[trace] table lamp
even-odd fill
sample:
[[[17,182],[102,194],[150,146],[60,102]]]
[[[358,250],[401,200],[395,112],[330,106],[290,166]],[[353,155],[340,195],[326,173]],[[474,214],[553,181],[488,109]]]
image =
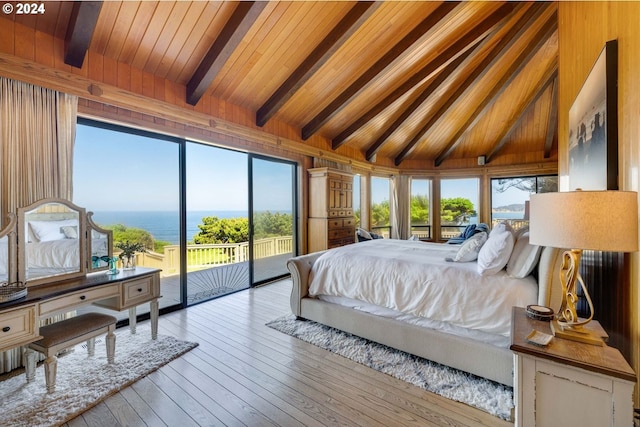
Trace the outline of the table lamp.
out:
[[[562,287],[562,303],[551,326],[554,335],[564,338],[598,345],[602,345],[602,339],[584,326],[593,319],[594,311],[592,301],[579,272],[579,266],[583,250],[590,250],[614,252],[633,252],[638,250],[638,201],[636,192],[620,191],[579,191],[532,194],[530,201],[530,244],[548,246],[565,249],[560,276]],[[579,318],[576,311],[578,283],[581,287],[590,311],[589,318]]]

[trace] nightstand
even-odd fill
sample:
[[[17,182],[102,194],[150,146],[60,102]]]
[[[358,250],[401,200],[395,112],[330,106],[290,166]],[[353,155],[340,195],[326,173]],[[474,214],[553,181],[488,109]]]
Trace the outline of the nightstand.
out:
[[[510,348],[514,354],[514,379],[515,427],[537,427],[578,425],[582,427],[633,426],[633,391],[636,380],[635,373],[618,350],[612,347],[586,344],[554,337],[546,347],[529,343],[526,338],[533,329],[551,335],[549,322],[530,319],[523,308],[514,307],[512,315],[511,344]],[[591,321],[588,326],[603,336],[607,334],[597,321]]]

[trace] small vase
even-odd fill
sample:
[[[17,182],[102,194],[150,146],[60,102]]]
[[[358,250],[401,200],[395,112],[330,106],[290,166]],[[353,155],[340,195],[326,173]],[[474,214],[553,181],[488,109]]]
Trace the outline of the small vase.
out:
[[[123,263],[123,270],[134,270],[136,267],[136,255],[134,254],[132,255],[127,257],[127,256],[123,257],[122,261]]]

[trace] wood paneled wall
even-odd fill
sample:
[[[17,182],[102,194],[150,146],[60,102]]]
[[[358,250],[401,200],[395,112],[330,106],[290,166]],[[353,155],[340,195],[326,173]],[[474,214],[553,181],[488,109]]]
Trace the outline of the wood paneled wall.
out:
[[[559,2],[559,172],[561,189],[567,189],[568,157],[568,114],[572,103],[589,71],[607,40],[618,39],[618,98],[619,158],[619,189],[624,190],[638,191],[640,184],[640,79],[638,75],[640,68],[640,33],[637,28],[640,15],[640,2],[618,2],[599,1],[595,2]],[[638,252],[628,256],[629,279],[626,290],[630,296],[631,363],[636,373],[640,373],[640,293],[638,289],[640,281],[639,260]],[[639,400],[636,388],[636,407]]]

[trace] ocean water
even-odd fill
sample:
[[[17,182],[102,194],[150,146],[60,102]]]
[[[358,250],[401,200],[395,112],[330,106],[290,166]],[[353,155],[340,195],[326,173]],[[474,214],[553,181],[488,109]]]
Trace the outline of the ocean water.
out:
[[[179,244],[179,213],[176,211],[96,211],[93,215],[93,221],[102,226],[121,224],[131,227],[140,228],[149,231],[156,240],[167,241],[173,244]],[[191,241],[194,235],[199,231],[198,224],[202,224],[202,218],[209,216],[216,216],[219,218],[248,217],[247,211],[193,211],[187,212],[186,230],[187,234],[187,241]]]

